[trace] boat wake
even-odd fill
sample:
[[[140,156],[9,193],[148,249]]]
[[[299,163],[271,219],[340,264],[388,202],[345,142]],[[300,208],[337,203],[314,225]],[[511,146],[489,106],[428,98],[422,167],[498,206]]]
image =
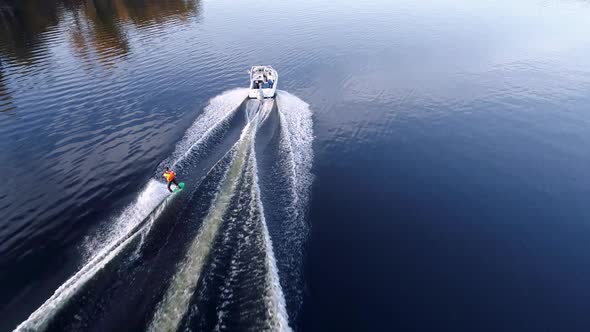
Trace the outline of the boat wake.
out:
[[[195,162],[196,156],[206,152],[213,138],[218,134],[226,129],[229,124],[230,120],[246,97],[248,93],[247,89],[235,89],[224,93],[210,100],[204,111],[194,122],[177,145],[172,155],[160,163],[158,170],[162,170],[164,165],[170,166],[182,177],[185,168]],[[98,250],[109,250],[120,238],[124,237],[168,196],[168,192],[158,179],[161,172],[157,172],[140,193],[135,201],[126,208],[109,224],[109,228],[103,230],[84,244],[85,256],[89,258],[93,257]]]
[[[247,89],[235,89],[214,98],[176,146],[175,152],[160,165],[171,165],[188,185],[182,195],[169,195],[164,184],[154,179],[150,180],[134,201],[91,240],[85,241],[86,260],[81,269],[55,291],[51,297],[17,327],[17,331],[92,329],[171,331],[182,329],[243,329],[288,331],[301,306],[303,244],[307,235],[305,216],[311,182],[312,136],[311,112],[308,105],[296,97],[285,92],[278,92],[276,100],[246,100]],[[287,190],[276,194],[270,189],[274,180],[275,187],[287,185]],[[273,160],[280,173],[267,169]],[[129,304],[121,309],[121,301]]]

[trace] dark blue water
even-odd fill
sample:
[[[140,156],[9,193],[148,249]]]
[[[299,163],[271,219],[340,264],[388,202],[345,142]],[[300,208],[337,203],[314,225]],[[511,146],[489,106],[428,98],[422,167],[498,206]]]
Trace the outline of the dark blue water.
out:
[[[190,296],[175,328],[199,330],[279,329],[283,318],[293,330],[510,331],[588,331],[590,303],[590,209],[590,111],[590,4],[584,1],[501,1],[485,4],[463,1],[313,1],[293,2],[110,0],[0,1],[0,173],[4,175],[0,191],[0,330],[8,332],[24,321],[116,238],[136,225],[151,225],[78,289],[61,309],[50,313],[49,330],[149,330],[181,267],[190,265],[186,255],[200,230],[215,228],[201,271],[182,283]],[[248,106],[232,99],[226,90],[248,86],[246,70],[253,64],[270,64],[278,70],[284,98],[255,132],[256,144],[233,156],[231,149],[245,131]],[[186,153],[178,173],[191,187],[153,219],[142,221],[164,194],[157,182],[160,169]],[[312,111],[313,135],[278,118],[305,109],[304,101]],[[287,153],[282,142],[289,131],[295,143],[313,138],[313,159],[295,149]],[[236,113],[222,122],[201,120],[216,95],[220,114],[235,107]],[[293,180],[289,175],[295,165],[312,168],[313,182]],[[198,149],[189,151],[191,134],[203,132],[214,129]],[[231,196],[226,206],[214,203],[225,182]],[[211,210],[222,211],[224,223],[206,223]],[[232,182],[222,180],[233,164]],[[269,262],[269,252],[276,260],[276,271]],[[280,287],[272,287],[274,270]]]

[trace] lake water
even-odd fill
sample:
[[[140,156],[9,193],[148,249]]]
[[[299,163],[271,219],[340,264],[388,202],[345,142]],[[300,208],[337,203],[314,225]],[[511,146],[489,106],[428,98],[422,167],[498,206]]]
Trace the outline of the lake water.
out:
[[[479,2],[459,0],[342,1],[112,0],[0,0],[0,219],[0,330],[151,330],[444,331],[590,331],[590,69],[590,2],[579,0],[536,0]],[[279,71],[277,102],[244,101],[250,65],[268,63]],[[188,187],[178,195],[169,196],[160,175],[165,165],[172,165]]]

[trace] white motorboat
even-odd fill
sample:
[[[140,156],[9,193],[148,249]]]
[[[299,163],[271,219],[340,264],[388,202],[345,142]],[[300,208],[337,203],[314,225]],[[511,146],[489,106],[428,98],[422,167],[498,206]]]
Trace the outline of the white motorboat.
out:
[[[256,98],[260,99],[269,98],[274,98],[276,93],[276,89],[278,81],[278,75],[277,71],[270,66],[254,66],[249,70],[250,78],[250,87],[249,98]]]

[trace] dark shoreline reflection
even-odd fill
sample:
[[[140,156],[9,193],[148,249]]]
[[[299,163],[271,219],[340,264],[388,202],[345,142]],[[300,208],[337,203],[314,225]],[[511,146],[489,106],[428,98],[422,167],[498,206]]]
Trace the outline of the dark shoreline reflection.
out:
[[[130,47],[127,36],[127,30],[133,26],[140,28],[157,24],[162,24],[174,19],[186,22],[190,18],[199,14],[199,2],[178,0],[157,1],[153,0],[67,0],[45,1],[25,0],[21,1],[11,0],[0,0],[0,55],[20,64],[33,64],[47,52],[47,42],[45,34],[62,22],[70,15],[73,19],[73,26],[65,27],[71,30],[71,44],[78,54],[84,54],[88,49],[92,49],[102,56],[119,56],[127,53]]]
[[[173,20],[186,23],[192,17],[198,17],[200,8],[198,1],[175,0],[158,1],[154,0],[63,0],[47,1],[25,0],[0,0],[0,60],[2,75],[7,76],[5,72],[8,66],[34,66],[48,63],[49,49],[54,35],[61,34],[57,31],[61,23],[69,36],[68,41],[73,54],[85,63],[92,62],[91,58],[96,57],[99,63],[105,66],[111,65],[119,59],[127,56],[131,47],[128,36],[129,28],[140,28],[164,24]],[[6,83],[3,79],[0,83],[0,100],[11,99]],[[15,107],[2,102],[0,106],[0,112],[11,110]]]
[[[61,2],[43,1],[42,2],[29,0],[18,1],[14,0],[5,0],[0,2],[0,54],[4,57],[22,64],[33,64],[37,58],[36,54],[41,53],[46,46],[41,35],[51,27],[55,26],[59,23]]]

